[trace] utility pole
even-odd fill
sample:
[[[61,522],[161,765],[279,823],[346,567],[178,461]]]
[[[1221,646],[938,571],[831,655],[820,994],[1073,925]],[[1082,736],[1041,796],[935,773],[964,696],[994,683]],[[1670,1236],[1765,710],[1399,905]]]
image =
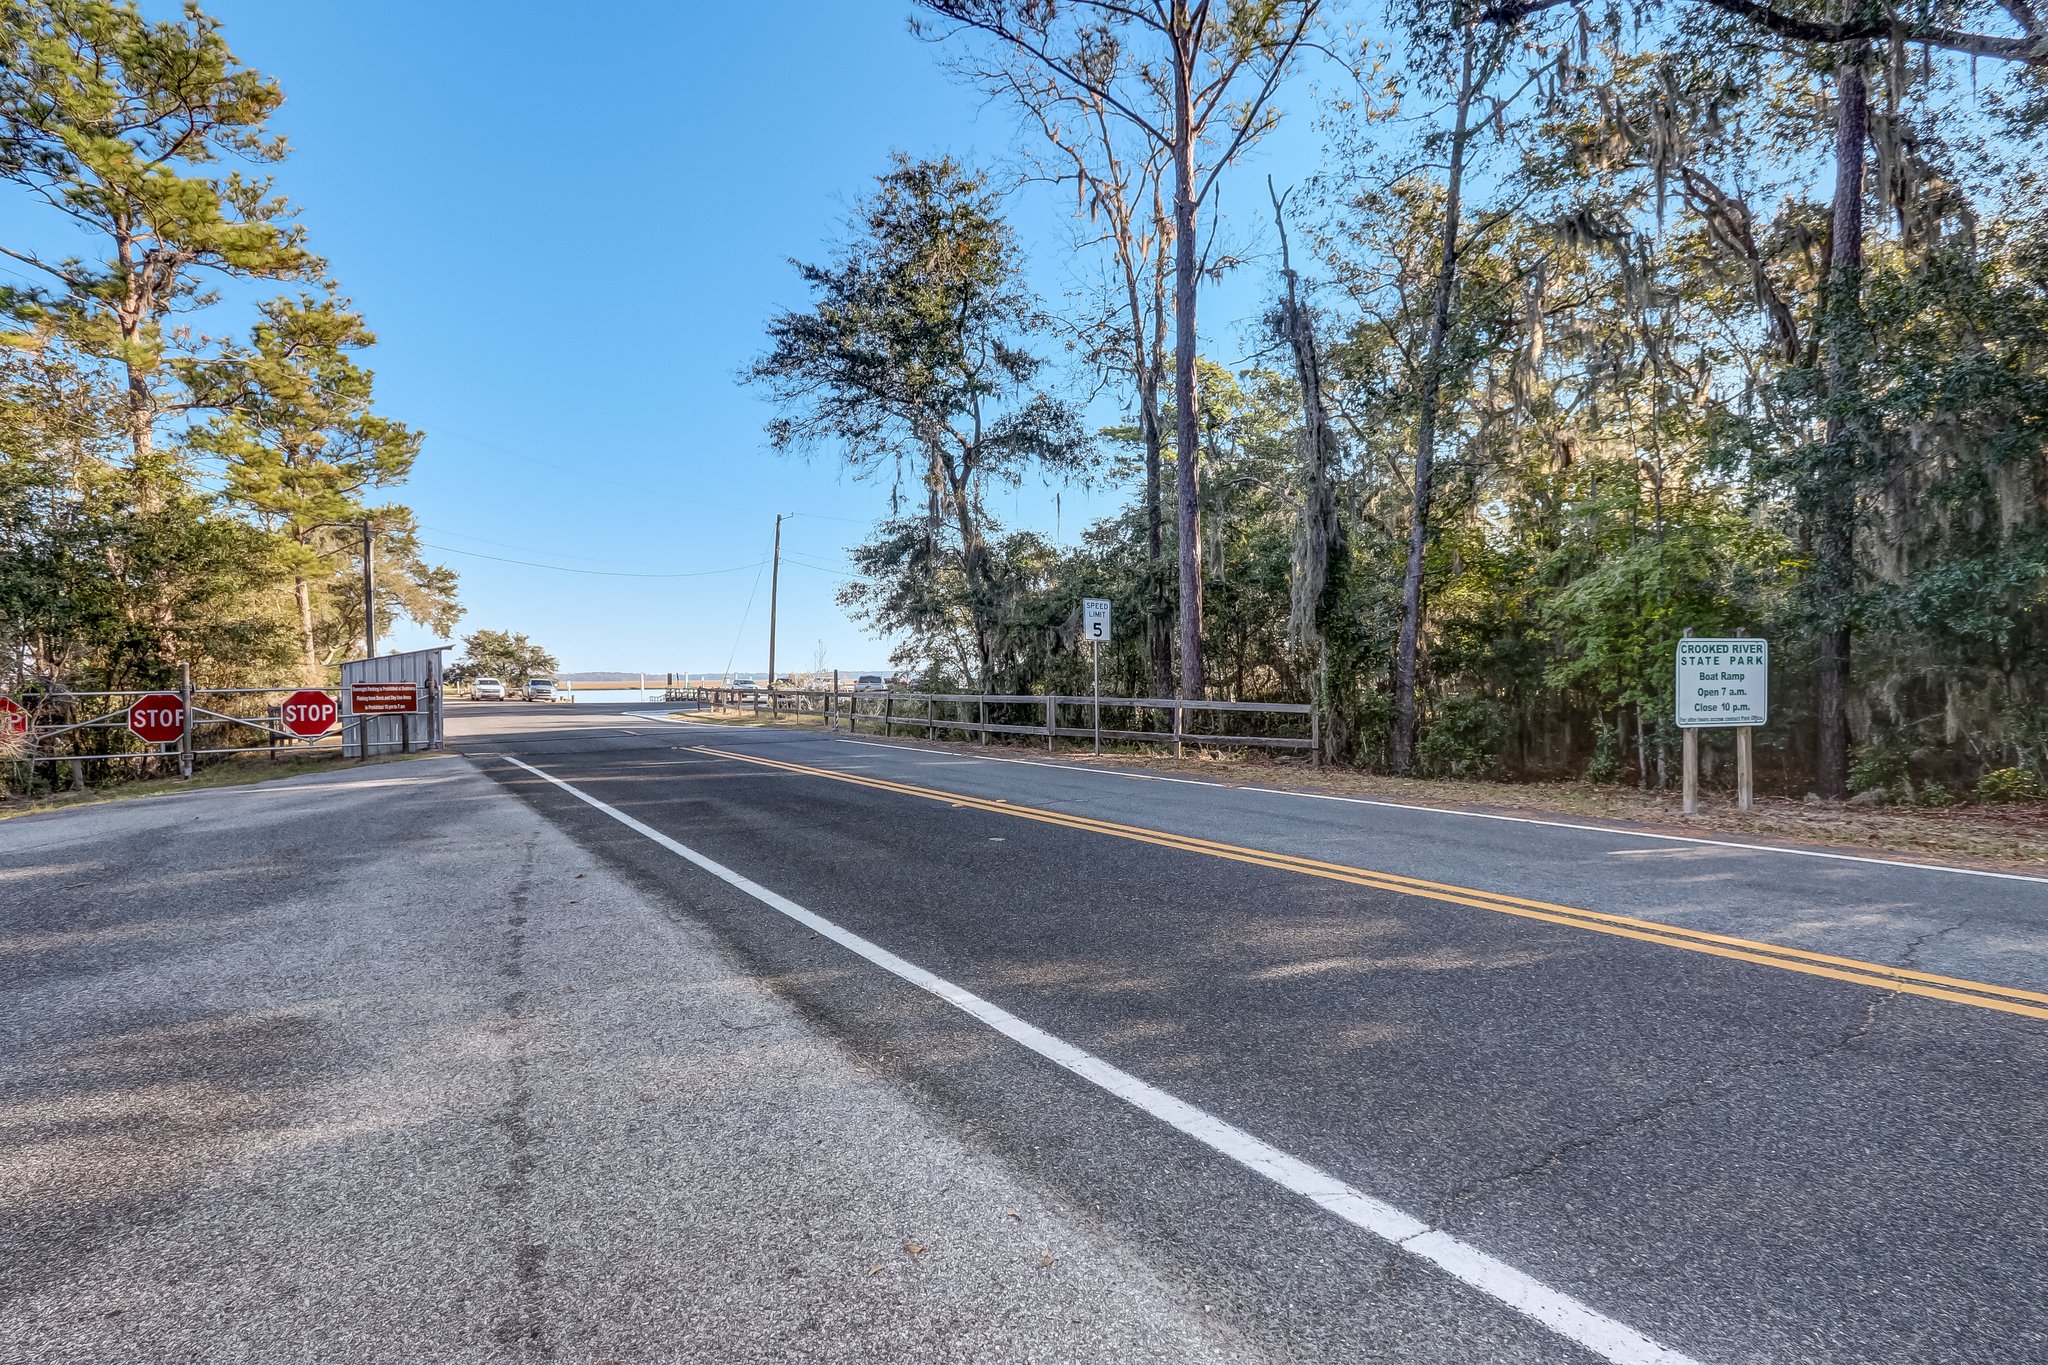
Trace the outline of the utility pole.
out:
[[[365,629],[366,657],[375,657],[377,648],[375,610],[374,533],[372,524],[366,520],[361,524],[362,538],[363,607],[365,614]]]
[[[767,687],[772,699],[777,684],[776,659],[777,605],[778,607],[780,530],[785,514],[776,514],[771,575],[771,591],[768,650],[768,670]]]

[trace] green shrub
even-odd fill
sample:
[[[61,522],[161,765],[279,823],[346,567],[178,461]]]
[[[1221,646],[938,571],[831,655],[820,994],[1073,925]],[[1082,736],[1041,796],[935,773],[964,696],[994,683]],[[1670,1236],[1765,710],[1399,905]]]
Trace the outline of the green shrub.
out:
[[[1586,779],[1593,783],[1613,783],[1621,776],[1623,740],[1618,726],[1611,728],[1604,724],[1596,723],[1594,752],[1587,768]]]
[[[1931,808],[1943,808],[1954,805],[1957,799],[1956,794],[1939,781],[1930,780],[1922,786],[1915,796],[1915,805]]]
[[[1908,790],[1911,750],[1891,736],[1885,736],[1860,747],[1850,765],[1849,785],[1852,792],[1859,793],[1873,791],[1896,797]]]
[[[1423,775],[1433,777],[1482,778],[1496,774],[1507,737],[1507,725],[1495,703],[1479,697],[1453,696],[1439,704],[1416,748],[1416,763]]]
[[[1978,800],[1989,803],[1998,803],[2039,800],[2043,794],[2040,778],[2033,772],[2023,767],[2008,767],[1987,772],[1976,785],[1975,794]]]

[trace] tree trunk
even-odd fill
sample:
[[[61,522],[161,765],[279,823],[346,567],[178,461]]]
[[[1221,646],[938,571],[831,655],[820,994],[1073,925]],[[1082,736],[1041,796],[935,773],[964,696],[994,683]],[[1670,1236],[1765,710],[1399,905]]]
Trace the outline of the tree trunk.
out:
[[[1174,631],[1163,546],[1163,434],[1158,403],[1164,375],[1167,317],[1167,272],[1166,243],[1170,239],[1172,219],[1162,198],[1159,179],[1154,178],[1152,215],[1157,245],[1152,255],[1151,302],[1151,346],[1142,390],[1149,405],[1152,436],[1148,443],[1148,570],[1151,599],[1150,641],[1156,696],[1174,696]]]
[[[1199,444],[1196,381],[1197,338],[1196,327],[1198,248],[1196,230],[1193,86],[1197,53],[1193,51],[1185,0],[1175,0],[1173,35],[1175,285],[1175,377],[1179,595],[1180,697],[1190,701],[1205,696],[1199,490]]]
[[[1285,292],[1281,302],[1281,326],[1294,360],[1303,409],[1303,502],[1294,540],[1289,625],[1290,644],[1313,660],[1315,703],[1326,718],[1322,731],[1323,757],[1335,761],[1348,745],[1348,722],[1343,708],[1333,705],[1329,686],[1332,618],[1343,609],[1342,583],[1349,555],[1347,539],[1337,508],[1335,484],[1339,450],[1336,436],[1327,418],[1318,351],[1310,321],[1300,303],[1285,225],[1283,197],[1273,192],[1270,177],[1267,184],[1273,199]]]
[[[1468,27],[1463,34],[1463,57],[1448,169],[1440,254],[1431,318],[1420,382],[1408,554],[1403,591],[1403,609],[1395,671],[1395,718],[1391,757],[1395,772],[1405,772],[1412,766],[1417,730],[1417,661],[1423,612],[1423,573],[1428,530],[1444,346],[1456,280],[1463,168],[1470,133],[1469,116],[1474,95],[1474,35]]]
[[[318,686],[323,680],[318,654],[309,583],[302,575],[294,576],[294,596],[298,612],[302,653],[302,681],[308,686]]]
[[[1165,697],[1174,694],[1173,661],[1173,631],[1169,618],[1163,554],[1163,441],[1158,404],[1159,374],[1150,369],[1139,376],[1140,425],[1145,454],[1146,586],[1146,641],[1155,696]],[[1163,309],[1164,299],[1156,301]]]
[[[935,461],[953,505],[956,526],[962,540],[962,566],[969,593],[979,677],[978,685],[983,694],[993,690],[993,652],[996,623],[988,613],[996,599],[996,587],[989,563],[988,550],[974,517],[966,486],[966,474],[955,471],[951,461],[941,457]]]
[[[1853,550],[1857,464],[1855,446],[1862,436],[1860,425],[1840,408],[1853,395],[1861,349],[1860,280],[1863,265],[1862,202],[1868,129],[1867,44],[1853,44],[1840,54],[1837,66],[1837,164],[1825,313],[1827,390],[1832,405],[1814,503],[1815,527],[1812,584],[1819,625],[1816,683],[1817,743],[1816,787],[1821,797],[1838,799],[1848,795],[1847,701],[1851,645],[1847,604],[1854,587]]]

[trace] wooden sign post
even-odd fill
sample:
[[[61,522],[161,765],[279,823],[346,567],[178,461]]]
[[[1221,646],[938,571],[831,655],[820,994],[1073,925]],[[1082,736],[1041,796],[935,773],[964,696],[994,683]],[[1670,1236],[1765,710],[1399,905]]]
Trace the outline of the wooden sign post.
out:
[[[1688,626],[1676,650],[1675,722],[1683,732],[1682,809],[1688,815],[1698,811],[1699,753],[1698,730],[1709,728],[1735,728],[1737,733],[1737,790],[1739,810],[1749,811],[1754,801],[1754,729],[1768,720],[1768,641],[1750,639],[1743,630],[1730,639],[1699,639]]]

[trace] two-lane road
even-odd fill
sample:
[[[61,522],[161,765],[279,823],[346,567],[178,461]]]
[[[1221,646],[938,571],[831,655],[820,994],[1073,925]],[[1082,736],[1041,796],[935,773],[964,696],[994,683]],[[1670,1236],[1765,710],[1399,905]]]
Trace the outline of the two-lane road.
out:
[[[1218,786],[811,734],[696,726],[583,704],[571,709],[465,707],[453,728],[462,749],[571,836],[713,928],[761,975],[984,1148],[1075,1205],[1276,1358],[1391,1361],[2018,1362],[2048,1358],[2048,1191],[2048,881]]]

